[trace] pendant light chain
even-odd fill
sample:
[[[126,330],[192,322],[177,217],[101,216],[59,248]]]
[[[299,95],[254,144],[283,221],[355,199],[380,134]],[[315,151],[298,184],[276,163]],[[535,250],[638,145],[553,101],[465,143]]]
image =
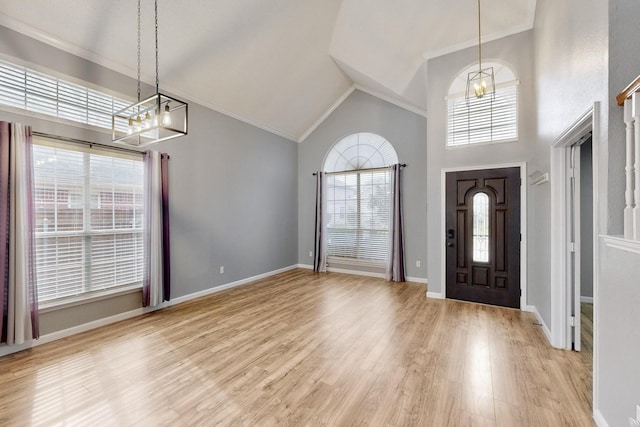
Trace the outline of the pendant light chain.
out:
[[[160,92],[159,91],[159,60],[158,37],[158,2],[159,1],[155,0],[155,45],[156,75],[155,81],[156,87],[156,93]]]
[[[137,97],[138,103],[141,99],[141,0],[138,0],[137,5]]]
[[[481,17],[480,0],[478,0],[478,37],[479,43],[478,41],[479,61],[479,71],[482,71],[482,58],[481,37]]]

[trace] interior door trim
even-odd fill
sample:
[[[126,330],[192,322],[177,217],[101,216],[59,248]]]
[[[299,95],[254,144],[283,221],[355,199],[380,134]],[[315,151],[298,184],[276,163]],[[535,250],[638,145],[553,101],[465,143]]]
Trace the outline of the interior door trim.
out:
[[[428,292],[427,297],[437,298],[442,299],[446,298],[446,191],[446,173],[453,172],[467,171],[489,169],[499,169],[513,167],[520,167],[520,176],[522,184],[520,193],[521,201],[521,216],[520,221],[521,225],[520,276],[521,293],[520,302],[520,309],[523,311],[535,311],[534,307],[528,305],[527,290],[527,262],[528,258],[527,247],[527,162],[516,162],[510,163],[441,168],[441,178],[440,186],[441,190],[440,217],[440,234],[439,238],[440,246],[440,263],[441,293],[435,293]]]

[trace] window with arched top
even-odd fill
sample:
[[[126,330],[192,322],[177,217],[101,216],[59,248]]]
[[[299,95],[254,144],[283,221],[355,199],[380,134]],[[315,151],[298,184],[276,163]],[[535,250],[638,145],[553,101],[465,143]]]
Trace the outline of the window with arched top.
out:
[[[389,247],[391,176],[388,166],[398,163],[398,157],[391,143],[379,135],[366,132],[361,132],[347,136],[336,143],[328,153],[324,161],[323,170],[327,175],[327,254],[329,261],[361,264],[384,265],[389,257]]]
[[[480,98],[472,97],[467,100],[465,96],[468,72],[477,71],[478,65],[473,65],[463,70],[456,76],[449,89],[447,98],[447,146],[452,147],[484,143],[513,141],[518,139],[518,81],[512,70],[505,65],[493,62],[483,63],[483,68],[493,67],[495,79],[495,95]]]
[[[489,230],[490,218],[489,209],[490,205],[489,200],[489,196],[483,192],[477,192],[472,199],[472,235],[473,233],[472,245],[473,261],[478,262],[489,262]]]

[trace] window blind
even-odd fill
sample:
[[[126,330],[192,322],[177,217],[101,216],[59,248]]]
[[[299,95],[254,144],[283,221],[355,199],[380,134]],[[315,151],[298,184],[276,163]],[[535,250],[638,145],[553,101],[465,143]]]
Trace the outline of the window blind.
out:
[[[143,271],[143,195],[143,165],[141,159],[114,157],[108,153],[93,149],[89,151],[51,145],[41,145],[36,142],[33,146],[34,176],[36,263],[38,298],[40,302],[122,286],[141,283]]]
[[[376,264],[383,264],[387,261],[389,253],[390,204],[391,180],[390,173],[384,169],[375,171],[354,171],[328,175],[327,180],[327,253],[329,257],[370,262]]]
[[[108,129],[112,126],[112,113],[128,106],[131,102],[113,96],[81,85],[76,84],[21,66],[0,60],[0,104],[12,107]],[[126,131],[128,124],[123,120],[115,123],[118,130]]]
[[[474,97],[467,102],[464,96],[449,98],[448,103],[448,123],[447,146],[456,146],[480,143],[506,141],[518,139],[517,112],[517,85],[513,84],[505,87],[496,88],[494,100],[489,95],[479,99]]]

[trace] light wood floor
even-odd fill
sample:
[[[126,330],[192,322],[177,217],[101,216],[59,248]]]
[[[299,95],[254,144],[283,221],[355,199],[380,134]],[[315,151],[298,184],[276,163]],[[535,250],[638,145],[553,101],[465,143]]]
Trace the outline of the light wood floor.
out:
[[[182,425],[445,426],[591,426],[591,366],[579,353],[551,349],[530,313],[460,302],[426,299],[424,284],[395,284],[376,279],[331,273],[320,275],[304,270],[295,270],[239,288],[206,297],[35,348],[0,359],[0,425],[118,425]]]

